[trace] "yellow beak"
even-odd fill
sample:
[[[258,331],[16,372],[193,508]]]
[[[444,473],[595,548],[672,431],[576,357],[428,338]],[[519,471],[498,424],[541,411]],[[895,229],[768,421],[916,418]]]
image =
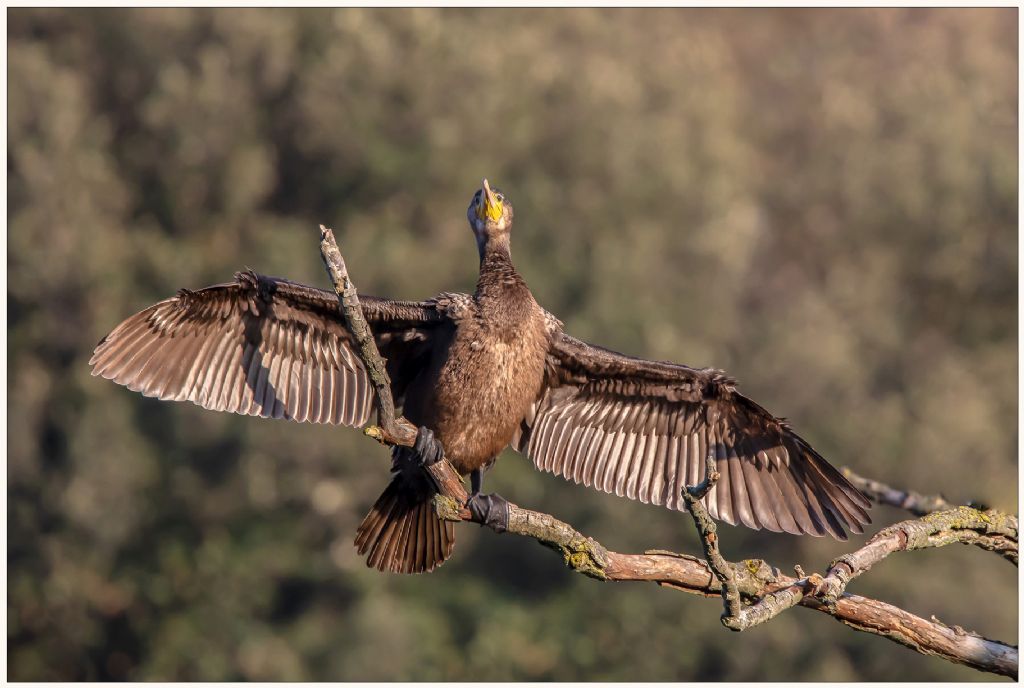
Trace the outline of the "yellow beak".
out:
[[[495,222],[501,218],[503,210],[503,204],[492,191],[487,180],[483,178],[481,203],[477,209],[477,214],[480,219],[486,217]]]

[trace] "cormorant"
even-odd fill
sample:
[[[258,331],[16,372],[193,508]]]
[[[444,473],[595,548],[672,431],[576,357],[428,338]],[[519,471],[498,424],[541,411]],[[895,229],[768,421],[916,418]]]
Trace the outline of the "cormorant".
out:
[[[703,501],[714,518],[752,528],[845,539],[844,525],[858,534],[869,521],[869,500],[785,423],[737,391],[735,381],[719,370],[643,360],[585,343],[563,332],[561,322],[538,305],[510,258],[513,204],[485,180],[466,211],[480,254],[480,273],[474,295],[444,293],[420,303],[361,296],[363,310],[390,372],[395,400],[419,430],[415,449],[393,448],[394,476],[358,529],[356,544],[371,566],[383,571],[414,573],[433,570],[453,553],[454,525],[439,518],[432,508],[433,484],[419,466],[446,457],[461,474],[471,474],[472,494],[468,506],[477,518],[501,530],[508,523],[507,501],[481,492],[483,475],[507,445],[526,455],[541,469],[602,491],[683,511],[682,489],[704,478],[706,455],[713,450],[721,477]],[[248,271],[235,274],[235,281],[194,291],[185,290],[130,317],[100,341],[90,362],[93,372],[147,396],[195,403],[207,409],[300,421],[360,426],[367,423],[374,406],[371,386],[342,321],[335,293]]]

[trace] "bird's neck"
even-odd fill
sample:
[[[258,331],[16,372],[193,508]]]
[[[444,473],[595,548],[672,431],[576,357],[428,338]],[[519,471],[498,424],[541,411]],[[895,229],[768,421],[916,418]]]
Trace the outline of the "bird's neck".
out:
[[[525,287],[525,283],[516,270],[512,262],[508,237],[488,239],[480,248],[480,274],[477,284],[476,293],[478,297],[492,297],[501,296],[507,293],[509,289],[518,290]]]

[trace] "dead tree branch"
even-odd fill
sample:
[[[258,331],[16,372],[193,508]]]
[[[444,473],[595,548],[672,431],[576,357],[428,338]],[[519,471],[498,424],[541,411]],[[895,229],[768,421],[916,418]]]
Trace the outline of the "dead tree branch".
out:
[[[361,307],[356,289],[348,274],[346,265],[338,247],[332,230],[320,224],[321,237],[320,248],[323,262],[334,287],[346,327],[358,345],[357,353],[365,368],[374,387],[379,425],[367,427],[363,432],[384,444],[410,447],[415,445],[418,429],[403,417],[396,417],[396,413],[389,376]],[[441,493],[462,505],[469,496],[458,473],[447,460],[442,460],[426,469]]]
[[[979,547],[986,550],[995,552],[1015,565],[1019,565],[1018,542],[1018,517],[982,507],[972,503],[971,514],[988,514],[992,521],[987,533],[983,523],[976,527],[960,528],[954,526],[965,521],[951,518],[948,522],[952,528],[940,528],[933,534],[929,536],[934,543],[945,537],[949,541],[940,543],[958,542]],[[948,501],[940,495],[924,495],[914,491],[897,489],[879,481],[865,478],[844,467],[841,471],[856,487],[877,503],[904,509],[921,518],[940,511],[950,511],[963,508]],[[922,518],[924,528],[939,526],[947,521],[935,521]],[[875,541],[884,535],[879,532],[865,548],[874,543],[876,552],[880,548]],[[909,521],[891,526],[889,530],[910,527],[905,524],[916,522]],[[958,531],[955,535],[947,532],[952,530]],[[968,518],[966,522],[975,522]]]
[[[709,565],[719,582],[725,610],[721,618],[723,625],[733,631],[742,631],[765,622],[799,603],[810,584],[804,581],[802,585],[788,586],[779,590],[767,591],[758,598],[757,602],[749,606],[743,606],[735,579],[734,566],[725,560],[719,551],[716,525],[701,501],[720,478],[717,468],[713,448],[706,457],[705,479],[697,485],[685,487],[682,496],[693,519]]]
[[[843,467],[842,472],[846,478],[873,501],[877,503],[891,506],[909,511],[917,516],[924,516],[935,511],[954,509],[957,505],[950,502],[940,495],[926,495],[910,490],[899,490],[879,481],[863,477],[857,474],[848,467]]]
[[[613,552],[553,516],[511,505],[507,532],[531,538],[561,554],[567,567],[601,581],[644,581],[693,594],[724,599],[723,625],[738,631],[763,623],[797,605],[823,612],[851,628],[885,637],[916,651],[980,670],[1017,679],[1018,648],[935,620],[926,620],[887,603],[845,592],[848,583],[894,552],[963,542],[988,548],[1017,563],[1017,518],[993,510],[983,511],[968,506],[954,507],[940,497],[925,497],[913,492],[902,492],[846,471],[849,478],[875,501],[911,510],[923,518],[905,521],[878,532],[864,547],[833,562],[825,577],[815,574],[793,578],[758,558],[731,564],[720,555],[716,526],[700,501],[718,478],[710,455],[706,479],[683,493],[702,540],[707,560],[662,550],[651,550],[639,555]],[[321,225],[321,254],[338,296],[345,323],[358,345],[358,353],[376,389],[380,427],[367,428],[365,433],[386,444],[412,446],[417,432],[410,422],[396,416],[388,375],[361,310],[357,295],[331,231]],[[455,469],[445,459],[427,469],[440,490],[434,505],[441,516],[452,521],[474,520],[465,505],[467,493]]]
[[[862,547],[833,561],[826,575],[815,592],[826,603],[835,602],[845,590],[850,581],[859,576],[886,557],[895,552],[942,546],[956,542],[976,543],[978,538],[1001,538],[1014,543],[1013,555],[1016,559],[1017,525],[1016,518],[994,511],[983,512],[967,506],[962,506],[950,510],[934,512],[919,519],[903,521],[878,532]]]
[[[927,620],[885,602],[844,592],[832,602],[812,596],[823,578],[817,574],[795,578],[785,575],[778,568],[756,558],[733,563],[722,560],[728,572],[724,578],[730,579],[742,602],[749,603],[734,614],[729,601],[722,622],[732,630],[743,630],[762,623],[795,606],[803,606],[826,614],[854,629],[882,636],[922,654],[1017,679],[1018,648],[968,631],[956,626],[948,626],[934,618]],[[580,533],[569,525],[547,514],[531,511],[510,503],[509,532],[535,539],[561,554],[566,565],[577,572],[602,581],[646,581],[704,597],[721,597],[724,589],[721,573],[706,560],[662,550],[651,550],[641,554],[624,554],[608,550],[597,541]],[[442,511],[442,515],[453,520],[472,520],[467,510]],[[926,546],[941,546],[938,542]]]
[[[732,569],[721,554],[718,546],[717,525],[711,517],[701,501],[720,479],[712,449],[706,457],[705,479],[695,486],[687,486],[682,492],[682,496],[693,519],[699,535],[707,562],[722,588],[723,609],[722,620],[727,627],[732,627],[739,623],[742,616],[740,596]]]

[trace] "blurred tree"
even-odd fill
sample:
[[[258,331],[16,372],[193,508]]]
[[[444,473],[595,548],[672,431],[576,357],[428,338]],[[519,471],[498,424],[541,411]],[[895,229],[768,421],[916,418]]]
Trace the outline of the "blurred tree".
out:
[[[316,244],[318,222],[335,226],[354,277],[365,292],[410,298],[472,288],[477,258],[462,212],[481,175],[495,179],[517,203],[515,257],[537,297],[579,337],[638,355],[725,368],[771,410],[787,416],[832,461],[897,484],[1013,510],[1017,499],[1017,26],[1015,10],[462,10],[18,9],[8,11],[8,400],[8,660],[11,679],[504,680],[945,680],[983,677],[802,614],[738,636],[722,630],[708,604],[640,586],[605,587],[570,575],[535,545],[466,528],[454,559],[429,577],[385,577],[365,569],[350,545],[356,525],[386,477],[385,455],[354,432],[232,417],[145,399],[88,375],[93,344],[122,318],[177,289],[223,281],[241,266],[324,285]],[[859,591],[1013,642],[1016,637],[1016,578],[1004,563],[961,548],[895,558],[856,585]],[[492,478],[494,488],[520,503],[553,512],[620,551],[697,546],[681,516],[583,490],[510,458]],[[835,543],[726,528],[725,555],[820,566],[845,547]],[[949,597],[945,578],[969,557],[972,577],[959,597]],[[922,589],[900,586],[906,570],[930,571]],[[878,508],[879,525],[900,515]]]

